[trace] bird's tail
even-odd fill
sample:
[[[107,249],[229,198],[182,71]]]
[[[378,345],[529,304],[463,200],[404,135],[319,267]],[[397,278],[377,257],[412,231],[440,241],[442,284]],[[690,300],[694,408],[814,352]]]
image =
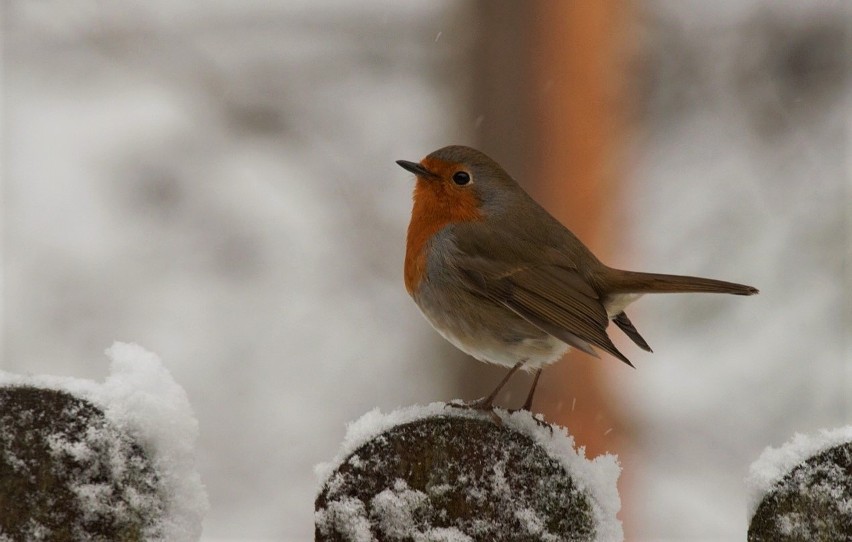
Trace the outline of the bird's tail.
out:
[[[747,285],[699,277],[638,272],[610,269],[606,279],[606,286],[610,293],[634,293],[638,294],[653,293],[722,293],[738,295],[753,295],[759,293],[758,289]]]

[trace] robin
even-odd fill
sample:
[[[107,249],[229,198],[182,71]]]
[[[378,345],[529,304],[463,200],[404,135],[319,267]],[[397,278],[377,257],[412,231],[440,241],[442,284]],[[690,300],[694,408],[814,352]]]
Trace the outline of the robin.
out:
[[[468,405],[474,408],[490,410],[499,391],[518,369],[536,370],[532,386],[522,409],[529,410],[542,368],[558,360],[570,346],[597,357],[595,346],[633,367],[629,359],[616,348],[606,332],[610,320],[638,346],[651,353],[651,349],[624,312],[626,307],[646,293],[700,292],[751,295],[758,293],[755,287],[706,278],[619,270],[603,264],[577,237],[534,201],[501,166],[480,151],[464,146],[449,146],[436,150],[417,163],[399,159],[396,164],[416,175],[411,220],[408,228],[404,272],[405,287],[430,324],[453,345],[477,359],[511,368],[491,394]]]

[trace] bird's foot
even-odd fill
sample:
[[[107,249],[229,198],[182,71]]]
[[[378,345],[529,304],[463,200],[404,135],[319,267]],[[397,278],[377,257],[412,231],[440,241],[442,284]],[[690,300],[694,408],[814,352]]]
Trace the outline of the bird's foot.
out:
[[[503,423],[495,411],[495,407],[493,404],[493,397],[483,397],[472,401],[453,401],[446,404],[446,406],[454,408],[474,410],[484,412],[488,412],[493,421],[499,425]]]
[[[519,412],[528,412],[537,425],[540,427],[546,428],[550,430],[551,434],[553,433],[553,425],[547,422],[544,418],[542,414],[536,414],[531,411],[528,407],[524,406],[524,407],[517,409],[510,409],[508,412],[512,414]]]
[[[469,401],[454,400],[446,404],[446,406],[457,408],[479,410],[485,411],[494,409],[493,400],[489,397],[483,397],[475,400]]]

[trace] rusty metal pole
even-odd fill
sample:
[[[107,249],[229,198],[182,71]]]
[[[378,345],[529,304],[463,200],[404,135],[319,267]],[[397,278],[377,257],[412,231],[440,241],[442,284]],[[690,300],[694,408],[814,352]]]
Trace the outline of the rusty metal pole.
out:
[[[617,189],[623,173],[620,169],[625,140],[626,118],[624,108],[624,57],[626,46],[628,5],[622,0],[583,2],[545,0],[529,4],[533,8],[531,104],[535,133],[534,155],[531,159],[534,196],[556,217],[573,231],[605,262],[612,262],[615,238],[610,233],[619,229]],[[605,354],[598,360],[573,350],[564,360],[545,370],[535,410],[543,412],[548,419],[568,427],[578,444],[586,446],[589,457],[608,451],[618,454],[623,465],[631,463],[629,449],[630,433],[623,422],[618,400],[610,386],[608,375],[617,370],[631,370]],[[621,480],[622,499],[626,501],[629,472]],[[629,534],[629,519],[622,513]]]
[[[572,230],[605,262],[613,262],[615,236],[609,234],[619,229],[617,187],[621,180],[620,159],[623,150],[627,116],[623,110],[625,84],[624,61],[629,44],[629,4],[621,0],[578,2],[566,0],[540,0],[530,3],[504,0],[480,0],[475,6],[480,35],[473,67],[475,73],[471,117],[476,120],[477,145],[500,162],[549,211]],[[544,413],[548,420],[566,426],[591,457],[607,451],[618,454],[623,465],[630,463],[629,432],[619,412],[618,401],[611,388],[609,375],[614,371],[632,371],[604,353],[600,361],[575,351],[562,361],[545,369],[533,410]],[[470,381],[497,381],[505,368],[466,365],[463,371],[471,376]],[[524,397],[530,382],[518,377],[509,386],[504,401],[519,401]],[[629,476],[627,469],[620,484],[624,500]]]

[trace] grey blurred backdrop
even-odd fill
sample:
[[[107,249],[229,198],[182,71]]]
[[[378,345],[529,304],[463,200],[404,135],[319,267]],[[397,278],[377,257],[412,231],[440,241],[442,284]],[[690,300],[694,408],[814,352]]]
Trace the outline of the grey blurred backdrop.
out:
[[[480,143],[491,119],[476,98],[477,54],[484,44],[511,37],[485,31],[482,2],[308,1],[7,1],[3,3],[2,360],[4,370],[102,379],[108,367],[103,351],[113,340],[132,341],[158,353],[188,394],[200,422],[199,461],[212,504],[204,532],[207,540],[308,540],[313,534],[314,465],[333,456],[346,422],[371,409],[450,399],[463,393],[473,365],[434,335],[405,294],[400,274],[412,181],[393,160],[416,160],[445,143]],[[631,492],[623,497],[631,540],[743,540],[746,525],[743,477],[764,446],[781,444],[793,434],[850,423],[850,360],[850,148],[850,11],[844,2],[692,1],[633,2],[635,47],[631,73],[629,155],[620,203],[619,266],[717,276],[756,284],[762,295],[746,300],[663,297],[643,300],[632,316],[657,351],[634,371],[612,370],[636,452]]]

